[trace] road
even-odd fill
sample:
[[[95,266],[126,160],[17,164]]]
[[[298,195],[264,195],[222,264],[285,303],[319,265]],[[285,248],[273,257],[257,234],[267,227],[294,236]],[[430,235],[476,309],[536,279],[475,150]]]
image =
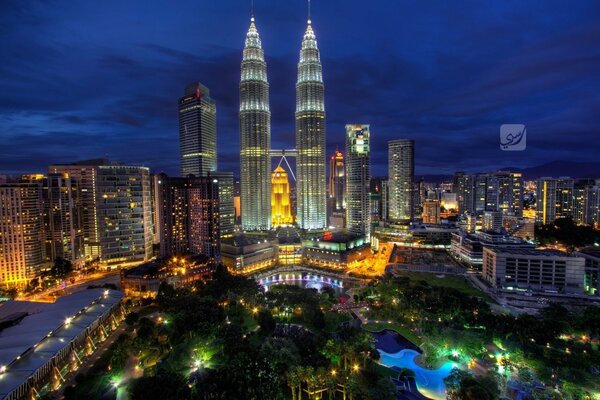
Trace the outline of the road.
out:
[[[120,285],[120,270],[112,270],[110,271],[106,271],[94,273],[79,279],[73,284],[68,284],[65,288],[61,285],[50,288],[43,292],[27,296],[20,296],[16,300],[25,301],[52,302],[57,298],[87,289],[88,286],[92,285],[101,286],[105,284],[113,284],[119,287]]]

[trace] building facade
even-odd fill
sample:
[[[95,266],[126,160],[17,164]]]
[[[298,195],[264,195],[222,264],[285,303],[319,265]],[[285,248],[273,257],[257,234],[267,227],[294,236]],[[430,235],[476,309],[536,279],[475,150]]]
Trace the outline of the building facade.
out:
[[[354,233],[370,237],[371,224],[370,193],[370,182],[371,178],[370,169],[370,129],[369,125],[361,124],[348,124],[346,127],[346,190],[347,194],[346,219],[347,229]]]
[[[413,211],[414,169],[414,140],[402,139],[393,140],[388,143],[388,183],[389,219],[396,221],[411,221],[413,218]]]
[[[583,294],[585,261],[583,257],[569,255],[566,253],[555,250],[523,249],[513,249],[485,247],[483,254],[483,278],[493,287],[499,290],[506,290],[571,294]]]
[[[66,174],[50,174],[44,181],[42,192],[44,211],[44,232],[45,260],[52,262],[59,257],[72,262],[74,266],[81,265],[84,259],[84,240],[82,214],[81,193],[78,181]]]
[[[246,36],[241,66],[240,103],[239,117],[240,123],[240,136],[241,208],[242,226],[243,230],[258,230],[271,229],[271,160],[270,156],[271,136],[269,97],[269,86],[267,78],[267,67],[258,31],[252,17],[250,27]]]
[[[24,287],[32,279],[40,273],[43,261],[42,237],[43,233],[41,183],[24,183],[12,183],[0,184],[0,285],[4,287]]]
[[[422,219],[424,224],[440,224],[440,202],[437,200],[424,200],[422,204]]]
[[[81,198],[85,256],[89,259],[98,259],[105,264],[145,261],[152,257],[153,230],[151,188],[149,169],[145,167],[126,166],[100,159],[84,161],[65,165],[53,165],[49,167],[49,174],[66,174],[78,181]]]
[[[160,258],[183,255],[196,255],[203,254],[214,260],[220,259],[220,251],[219,184],[216,178],[208,177],[197,177],[175,178],[169,177],[165,174],[158,174],[155,179],[155,203],[160,210],[157,218],[161,240],[160,245]]]
[[[274,227],[293,224],[293,217],[291,212],[290,191],[290,186],[287,172],[279,165],[272,173],[272,199],[271,203],[272,209],[272,224]]]
[[[298,224],[303,230],[322,229],[327,226],[327,213],[326,156],[324,90],[320,57],[316,37],[309,19],[303,39],[300,54],[296,87],[296,141],[297,157],[296,161],[297,215]]]
[[[215,100],[211,98],[209,89],[199,82],[188,85],[185,89],[184,95],[179,101],[179,125],[180,147],[180,160],[181,176],[192,174],[196,176],[204,176],[209,172],[217,170],[217,144],[216,121],[216,105]]]
[[[342,152],[336,150],[334,154],[331,156],[329,164],[329,179],[328,186],[331,212],[343,212],[346,208],[346,176],[344,156]]]

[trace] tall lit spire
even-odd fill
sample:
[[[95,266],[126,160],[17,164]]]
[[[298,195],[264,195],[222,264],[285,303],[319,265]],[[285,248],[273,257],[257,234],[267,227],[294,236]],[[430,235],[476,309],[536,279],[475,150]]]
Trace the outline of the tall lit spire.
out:
[[[316,38],[310,17],[310,3],[306,30],[303,37],[298,66],[298,72],[296,88],[296,144],[298,152],[297,159],[297,218],[299,226],[305,229],[321,229],[326,227],[326,191],[325,124],[324,91],[321,62]]]
[[[254,16],[252,15],[249,28],[246,36],[241,67],[240,96],[240,108],[239,112],[240,126],[240,132],[241,202],[242,226],[244,230],[257,230],[270,229],[271,223],[271,177],[270,152],[270,128],[269,85],[267,79],[267,68],[259,34],[255,24]]]

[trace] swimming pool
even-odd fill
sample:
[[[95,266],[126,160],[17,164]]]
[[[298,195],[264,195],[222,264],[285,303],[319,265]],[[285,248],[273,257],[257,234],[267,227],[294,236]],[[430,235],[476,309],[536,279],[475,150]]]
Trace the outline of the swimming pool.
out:
[[[415,374],[415,379],[417,387],[424,396],[437,400],[446,400],[446,388],[444,384],[443,379],[449,375],[451,371],[457,364],[450,361],[445,362],[439,369],[433,370],[426,369],[421,367],[414,362],[414,358],[420,353],[410,349],[405,349],[395,353],[388,353],[378,348],[381,358],[381,363],[386,366],[391,367],[406,368],[412,370]]]

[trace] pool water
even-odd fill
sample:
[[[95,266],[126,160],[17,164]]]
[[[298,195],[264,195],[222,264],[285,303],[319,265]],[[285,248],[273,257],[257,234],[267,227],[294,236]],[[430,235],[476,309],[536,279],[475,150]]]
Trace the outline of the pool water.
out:
[[[381,363],[386,366],[391,367],[406,368],[412,370],[415,374],[415,379],[418,390],[425,396],[437,400],[446,400],[446,388],[443,381],[457,364],[449,361],[445,362],[439,369],[433,370],[426,369],[416,364],[413,359],[420,353],[410,349],[406,349],[393,353],[388,353],[378,348],[381,358]]]

